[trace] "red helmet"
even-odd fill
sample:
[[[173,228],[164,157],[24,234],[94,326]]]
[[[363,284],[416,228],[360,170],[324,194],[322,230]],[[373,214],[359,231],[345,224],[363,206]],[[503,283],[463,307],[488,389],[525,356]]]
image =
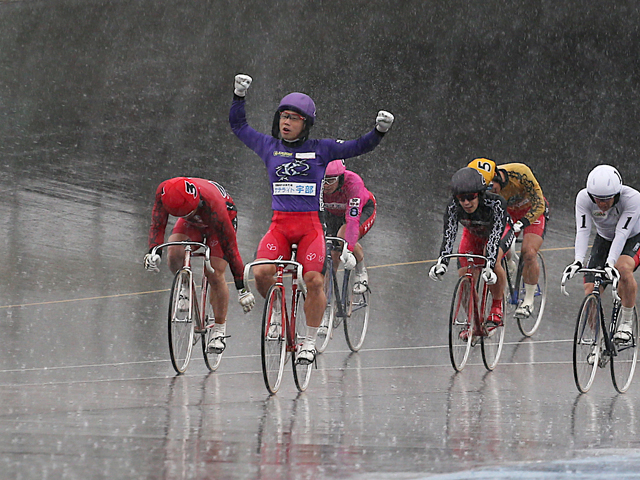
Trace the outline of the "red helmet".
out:
[[[344,174],[346,170],[344,160],[334,160],[328,164],[326,169],[325,176],[331,177],[340,175]]]
[[[174,216],[181,217],[185,216],[194,211],[199,206],[199,193],[196,186],[189,178],[183,177],[177,177],[165,181],[163,185],[161,197],[163,205],[169,214]]]

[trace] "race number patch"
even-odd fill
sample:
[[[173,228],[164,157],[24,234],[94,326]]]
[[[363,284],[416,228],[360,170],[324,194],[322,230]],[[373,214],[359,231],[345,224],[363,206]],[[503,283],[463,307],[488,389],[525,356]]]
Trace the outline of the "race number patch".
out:
[[[349,216],[353,217],[357,217],[359,212],[360,200],[360,198],[351,198],[349,201]]]
[[[273,195],[291,195],[314,196],[316,195],[316,184],[308,183],[282,182],[273,182]]]

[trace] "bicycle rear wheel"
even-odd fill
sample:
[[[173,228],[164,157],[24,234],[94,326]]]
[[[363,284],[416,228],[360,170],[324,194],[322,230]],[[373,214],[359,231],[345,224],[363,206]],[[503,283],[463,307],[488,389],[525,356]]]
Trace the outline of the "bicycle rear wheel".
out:
[[[335,316],[335,307],[333,303],[333,286],[332,263],[332,259],[330,255],[328,255],[326,264],[324,284],[324,291],[327,301],[321,325],[318,331],[316,347],[317,352],[320,353],[324,352],[332,336]]]
[[[539,251],[537,255],[537,260],[539,268],[539,276],[535,294],[533,308],[530,316],[526,318],[516,317],[518,326],[523,335],[529,337],[535,333],[539,326],[543,315],[546,302],[547,289],[546,276],[546,271],[544,259]],[[520,301],[524,300],[525,292],[524,281],[522,277],[522,268],[523,260],[521,256],[518,277],[519,281],[518,288]]]
[[[613,340],[616,352],[615,356],[611,356],[611,374],[614,387],[619,393],[625,393],[628,389],[632,381],[635,370],[638,353],[638,321],[637,312],[634,307],[634,312],[632,326],[632,337],[630,341],[626,342],[617,342]]]
[[[268,291],[263,312],[261,336],[261,356],[263,376],[266,388],[269,392],[273,394],[277,392],[280,386],[282,379],[286,357],[286,336],[285,307],[283,301],[283,288],[273,284]],[[272,314],[276,305],[280,305],[280,319]],[[280,324],[274,323],[272,329],[272,320],[275,322],[279,320]]]
[[[584,297],[577,320],[574,334],[573,351],[573,367],[575,384],[580,392],[585,393],[589,390],[593,382],[599,362],[601,354],[601,315],[598,296],[591,294]]]
[[[481,346],[483,362],[487,370],[492,371],[497,366],[503,347],[505,331],[504,321],[505,301],[503,296],[502,304],[503,318],[503,325],[498,327],[494,327],[490,330],[487,330],[486,325],[483,325],[483,334],[481,338]],[[479,296],[481,303],[481,313],[483,319],[487,319],[491,309],[493,298],[490,290],[486,287],[486,294],[484,297],[484,303],[482,303],[482,295],[485,289],[484,283],[480,277],[478,287]]]
[[[292,360],[294,381],[299,391],[305,391],[309,383],[313,364],[298,364],[297,359],[297,354],[301,346],[306,334],[306,317],[304,311],[305,296],[301,289],[296,292],[295,319],[295,330],[293,334],[295,345],[295,354]]]
[[[342,293],[350,298],[346,310],[346,316],[344,320],[344,330],[347,343],[352,352],[356,352],[360,350],[364,341],[368,327],[370,307],[370,290],[367,284],[365,293],[354,293],[355,273],[346,269],[344,273],[347,286],[347,291]]]
[[[205,299],[205,313],[203,325],[202,324],[203,330],[201,336],[201,341],[205,366],[211,371],[216,371],[221,362],[223,353],[208,353],[207,348],[209,342],[212,338],[213,329],[206,327],[214,324],[214,316],[212,307],[208,299]]]
[[[472,312],[471,294],[472,282],[470,278],[464,276],[459,278],[455,288],[451,304],[449,323],[449,354],[452,365],[455,370],[459,372],[463,369],[467,362],[470,353],[472,337],[472,329],[469,312]]]
[[[171,290],[168,314],[168,336],[170,356],[173,367],[178,374],[183,373],[187,369],[191,356],[194,340],[194,316],[196,312],[195,306],[196,302],[193,297],[194,289],[192,285],[191,271],[185,269],[181,269],[175,275]]]

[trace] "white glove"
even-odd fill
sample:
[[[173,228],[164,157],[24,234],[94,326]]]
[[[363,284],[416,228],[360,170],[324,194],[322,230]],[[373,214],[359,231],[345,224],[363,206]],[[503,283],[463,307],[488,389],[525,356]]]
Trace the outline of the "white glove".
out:
[[[391,127],[394,121],[394,116],[389,112],[382,110],[378,112],[376,119],[376,128],[379,132],[384,133],[388,131]]]
[[[497,280],[497,277],[494,271],[488,266],[486,266],[482,271],[482,278],[487,285],[492,285],[496,284]]]
[[[147,271],[160,272],[158,267],[161,263],[161,259],[160,255],[156,254],[147,253],[144,257],[144,267]]]
[[[442,263],[436,263],[436,264],[432,266],[429,272],[429,276],[433,281],[440,280],[439,276],[440,277],[443,276],[447,271],[447,265],[446,265]]]
[[[614,266],[609,263],[607,263],[604,268],[605,272],[608,277],[613,283],[615,285],[617,285],[619,281],[620,277],[619,271]]]
[[[255,304],[255,298],[253,294],[245,288],[241,288],[243,289],[238,290],[238,303],[242,306],[244,313],[248,313],[252,309]]]
[[[356,264],[356,259],[352,252],[351,252],[346,248],[344,248],[342,253],[340,257],[340,259],[344,264],[344,268],[347,270],[351,270],[355,268]]]
[[[235,94],[240,97],[244,97],[248,88],[251,85],[252,79],[250,76],[243,74],[239,74],[235,76],[234,91]]]
[[[516,234],[520,233],[523,227],[523,225],[521,221],[517,221],[513,226],[513,230],[515,234]]]
[[[582,266],[581,262],[576,260],[571,264],[566,267],[563,273],[561,284],[565,284],[567,280],[571,279],[576,274],[578,270],[582,268]]]

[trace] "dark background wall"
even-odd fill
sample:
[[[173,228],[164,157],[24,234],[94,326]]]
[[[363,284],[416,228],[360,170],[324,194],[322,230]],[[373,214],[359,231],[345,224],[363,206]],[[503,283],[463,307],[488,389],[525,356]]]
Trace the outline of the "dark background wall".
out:
[[[141,202],[140,215],[147,216],[154,188],[164,178],[184,174],[218,179],[243,198],[245,210],[268,211],[268,192],[261,162],[231,134],[227,120],[234,74],[244,72],[255,78],[248,97],[249,120],[254,127],[269,132],[273,109],[284,94],[298,89],[311,95],[316,101],[319,117],[312,136],[354,138],[371,127],[378,109],[393,111],[397,123],[378,150],[351,163],[386,204],[389,212],[409,208],[422,219],[439,218],[450,174],[476,156],[487,156],[499,162],[523,161],[533,167],[554,209],[571,211],[573,198],[594,164],[607,162],[619,167],[626,182],[640,188],[638,165],[638,5],[630,1],[441,1],[273,1],[48,0],[0,2],[0,159],[4,177],[14,184],[24,177],[66,176],[70,184]]]

